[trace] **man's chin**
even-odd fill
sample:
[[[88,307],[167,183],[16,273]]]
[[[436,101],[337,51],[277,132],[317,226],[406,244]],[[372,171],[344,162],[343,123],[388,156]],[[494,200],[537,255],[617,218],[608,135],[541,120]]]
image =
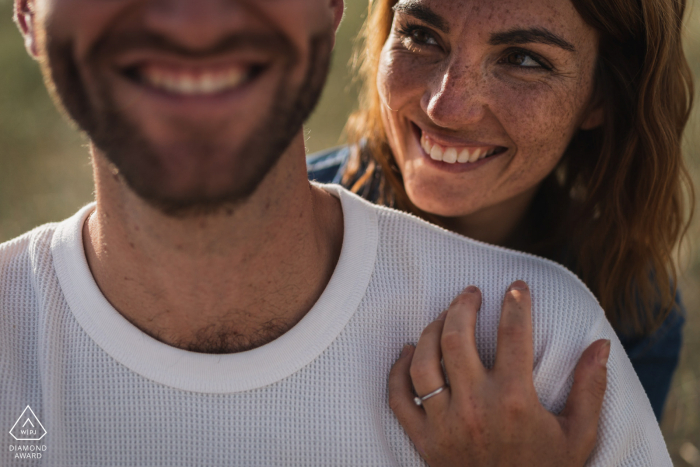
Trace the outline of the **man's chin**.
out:
[[[306,75],[300,85],[283,80],[278,83],[270,108],[260,112],[260,119],[247,122],[245,135],[236,139],[235,149],[230,146],[233,137],[229,132],[198,125],[179,125],[176,138],[184,140],[182,145],[154,144],[152,125],[138,125],[122,110],[123,104],[116,99],[107,79],[100,74],[101,59],[95,52],[87,62],[85,75],[94,77],[90,93],[74,59],[72,42],[48,41],[47,46],[52,81],[56,87],[56,93],[73,120],[87,133],[94,145],[121,177],[123,181],[138,197],[167,215],[179,217],[212,213],[236,206],[250,197],[272,169],[297,135],[319,99],[328,72],[334,31],[330,29],[311,39]],[[178,180],[184,172],[196,182],[191,186]],[[288,64],[285,76],[291,75],[297,68],[297,62]],[[172,128],[164,133],[172,135]]]
[[[148,205],[167,216],[179,218],[194,217],[224,213],[229,213],[238,205],[246,201],[256,190],[264,178],[267,171],[256,177],[248,177],[244,180],[236,179],[228,180],[226,184],[208,183],[201,178],[192,182],[174,181],[163,174],[153,174],[144,178],[145,171],[139,171],[131,173],[120,171],[119,178],[120,182],[137,197]],[[226,171],[230,174],[236,171]]]
[[[245,195],[238,193],[228,193],[215,196],[204,196],[192,193],[183,194],[163,193],[138,193],[137,191],[136,195],[152,208],[169,217],[178,218],[185,218],[206,216],[210,216],[220,214],[231,214],[236,206],[245,201],[250,195]]]

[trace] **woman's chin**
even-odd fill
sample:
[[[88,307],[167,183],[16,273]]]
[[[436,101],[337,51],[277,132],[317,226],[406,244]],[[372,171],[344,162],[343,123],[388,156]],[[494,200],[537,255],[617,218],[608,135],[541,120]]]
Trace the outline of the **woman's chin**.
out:
[[[475,206],[466,206],[456,205],[453,198],[444,199],[438,198],[429,198],[422,196],[411,196],[409,193],[409,198],[414,205],[424,212],[437,216],[447,218],[467,216],[475,212],[478,208]],[[462,199],[464,199],[469,195],[465,195]]]
[[[459,201],[474,199],[474,194],[471,189],[465,191],[465,186],[453,183],[445,177],[423,172],[416,170],[406,170],[405,165],[401,170],[403,177],[404,187],[409,200],[417,207],[424,212],[436,215],[449,217],[458,214],[466,208],[470,208],[464,204],[472,204]]]

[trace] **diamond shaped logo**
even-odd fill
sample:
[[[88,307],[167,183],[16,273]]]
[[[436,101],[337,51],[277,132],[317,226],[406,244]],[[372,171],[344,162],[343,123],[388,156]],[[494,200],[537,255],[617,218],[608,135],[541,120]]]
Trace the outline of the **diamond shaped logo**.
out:
[[[27,406],[22,413],[12,428],[9,433],[18,441],[39,441],[48,433],[41,423],[38,418],[34,413],[30,406]]]

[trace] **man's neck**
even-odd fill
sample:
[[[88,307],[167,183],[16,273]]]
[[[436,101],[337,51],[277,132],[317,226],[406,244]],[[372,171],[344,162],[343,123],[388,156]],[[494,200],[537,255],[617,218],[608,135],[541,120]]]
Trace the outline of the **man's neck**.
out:
[[[92,273],[103,294],[123,316],[146,333],[170,345],[189,350],[210,353],[233,353],[257,347],[275,339],[295,325],[311,308],[326,287],[339,257],[343,236],[342,210],[337,199],[307,182],[303,163],[304,151],[301,134],[290,147],[252,195],[233,209],[205,215],[176,218],[165,215],[139,198],[113,173],[102,155],[94,154],[97,207],[85,225],[83,235],[85,250]]]

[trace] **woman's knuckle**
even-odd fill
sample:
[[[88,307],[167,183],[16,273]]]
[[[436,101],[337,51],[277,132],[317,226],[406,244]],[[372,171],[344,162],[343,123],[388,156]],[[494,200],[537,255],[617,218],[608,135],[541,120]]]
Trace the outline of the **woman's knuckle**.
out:
[[[499,334],[502,338],[511,342],[517,340],[521,340],[524,335],[524,331],[522,327],[515,323],[506,322],[502,322],[499,328]]]
[[[441,346],[444,352],[453,352],[462,350],[464,346],[464,338],[463,334],[457,331],[447,331],[442,334],[441,339]]]
[[[463,413],[459,414],[459,422],[470,438],[473,437],[480,436],[487,428],[487,420],[481,410],[474,410],[467,413]]]
[[[471,433],[481,430],[485,427],[484,409],[481,398],[475,397],[456,397],[456,403],[451,407],[450,414],[450,419],[453,425],[463,428],[466,432]]]
[[[423,360],[419,360],[414,362],[411,366],[409,371],[410,375],[413,380],[423,380],[427,378],[430,374],[432,370],[431,366],[428,361]]]
[[[469,432],[478,431],[480,423],[480,417],[475,413],[458,412],[454,414],[455,421],[455,425]]]
[[[501,405],[505,412],[506,416],[510,419],[521,419],[527,412],[530,404],[526,395],[522,389],[512,384],[501,396]]]

